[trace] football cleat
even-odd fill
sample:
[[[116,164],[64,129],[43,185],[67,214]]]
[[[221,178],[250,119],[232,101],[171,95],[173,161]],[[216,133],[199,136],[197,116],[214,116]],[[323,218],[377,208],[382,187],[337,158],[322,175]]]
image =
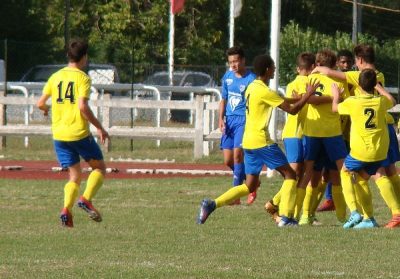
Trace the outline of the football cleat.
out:
[[[395,214],[397,215],[393,215],[392,219],[385,225],[385,228],[393,228],[400,227],[400,214]]]
[[[215,201],[208,199],[203,199],[201,203],[197,219],[196,223],[199,224],[204,224],[207,219],[212,212],[216,209],[216,206]]]
[[[281,216],[281,218],[278,224],[278,227],[289,227],[298,226],[298,222],[295,219],[286,217],[287,216]]]
[[[365,219],[364,219],[359,223],[352,228],[356,229],[361,229],[374,228],[379,227],[379,226],[376,221],[372,216],[371,218]]]
[[[255,191],[253,192],[248,195],[247,202],[248,205],[253,204],[257,197],[257,191]]]
[[[102,220],[102,218],[100,214],[94,207],[91,202],[86,199],[82,196],[81,196],[78,201],[77,203],[78,207],[79,207],[89,214],[89,217],[93,220],[97,222],[101,222]]]
[[[357,211],[352,211],[354,212],[351,212],[349,219],[344,223],[343,227],[344,229],[348,229],[353,227],[362,221],[363,218],[362,217]]]
[[[329,211],[333,211],[335,210],[335,206],[333,200],[331,199],[327,199],[325,200],[324,200],[322,204],[317,208],[317,212]]]
[[[72,215],[67,208],[63,208],[60,215],[61,223],[62,226],[64,227],[68,227],[72,228],[73,226],[73,219]]]

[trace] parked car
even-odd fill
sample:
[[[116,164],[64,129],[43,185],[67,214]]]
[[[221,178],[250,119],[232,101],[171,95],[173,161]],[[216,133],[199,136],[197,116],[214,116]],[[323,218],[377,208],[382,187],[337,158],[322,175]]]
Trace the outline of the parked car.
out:
[[[119,78],[117,70],[115,66],[107,64],[89,64],[86,71],[92,80],[92,84],[110,84],[114,83],[119,82]],[[52,65],[37,65],[29,69],[22,77],[20,81],[25,82],[46,82],[52,74],[66,66],[65,64],[56,64]]]
[[[173,74],[173,86],[202,87],[215,87],[216,83],[213,79],[209,74],[203,72],[193,71],[175,71]],[[147,78],[143,83],[148,85],[169,86],[169,73],[165,71],[160,71],[162,72],[157,72]],[[181,122],[189,122],[190,111],[182,110],[170,110],[170,119],[174,121]],[[177,92],[172,92],[170,98],[172,100],[190,100],[190,94]]]

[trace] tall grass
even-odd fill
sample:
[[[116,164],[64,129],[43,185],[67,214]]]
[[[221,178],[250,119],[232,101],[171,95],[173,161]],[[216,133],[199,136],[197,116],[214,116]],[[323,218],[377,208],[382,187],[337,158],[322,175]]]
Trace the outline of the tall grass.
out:
[[[323,225],[319,227],[277,228],[265,214],[262,208],[265,201],[271,197],[281,184],[281,178],[263,179],[259,195],[254,205],[250,206],[243,205],[218,209],[204,225],[196,225],[195,220],[200,200],[204,197],[215,197],[228,188],[230,183],[229,178],[220,178],[108,180],[98,194],[94,203],[103,214],[103,223],[96,223],[90,220],[85,213],[77,208],[73,210],[75,227],[71,229],[62,229],[59,225],[58,215],[62,202],[62,181],[0,180],[0,278],[399,278],[400,268],[397,262],[400,245],[400,230],[389,230],[382,228],[361,231],[345,230],[338,226],[332,212],[319,214],[319,218]],[[389,213],[373,185],[373,190],[377,221],[383,224],[389,219]]]

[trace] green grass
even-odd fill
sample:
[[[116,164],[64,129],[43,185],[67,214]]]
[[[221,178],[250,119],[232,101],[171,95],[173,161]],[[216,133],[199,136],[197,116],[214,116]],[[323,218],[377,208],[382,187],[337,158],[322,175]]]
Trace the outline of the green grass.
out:
[[[219,142],[214,143],[215,148],[208,157],[204,157],[194,161],[193,154],[193,143],[185,141],[161,141],[161,145],[158,147],[155,140],[133,140],[132,145],[130,139],[116,138],[112,138],[112,150],[109,152],[103,152],[106,162],[112,158],[117,158],[148,159],[173,160],[180,163],[222,163],[222,154],[219,148]],[[0,152],[5,159],[14,160],[55,160],[55,155],[53,149],[53,145],[51,137],[47,136],[33,136],[29,137],[29,148],[24,148],[24,137],[20,136],[7,136],[6,147]]]
[[[200,201],[204,197],[214,197],[226,190],[231,180],[226,177],[213,178],[107,180],[94,202],[103,214],[104,222],[94,223],[80,210],[75,208],[74,229],[62,229],[59,225],[58,215],[62,204],[63,181],[0,180],[0,278],[399,278],[400,266],[397,262],[400,245],[400,230],[388,230],[383,228],[361,231],[345,230],[338,226],[333,213],[321,213],[318,218],[325,224],[321,227],[277,228],[263,211],[263,204],[277,190],[281,183],[280,177],[268,181],[264,176],[258,198],[253,206],[224,207],[217,210],[204,225],[195,225],[195,219]],[[375,217],[383,225],[391,216],[372,185],[376,212]]]

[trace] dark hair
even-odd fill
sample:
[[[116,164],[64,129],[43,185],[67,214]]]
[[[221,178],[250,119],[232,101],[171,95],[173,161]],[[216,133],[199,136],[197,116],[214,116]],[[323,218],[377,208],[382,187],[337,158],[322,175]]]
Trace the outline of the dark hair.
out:
[[[354,59],[353,55],[351,51],[347,49],[341,49],[343,50],[339,50],[337,53],[337,59],[339,59],[341,57],[347,57],[352,59],[353,61]]]
[[[85,41],[81,39],[72,39],[69,44],[68,46],[67,53],[68,60],[72,62],[78,62],[87,54],[88,48],[88,43]]]
[[[375,85],[376,87],[377,81],[376,73],[374,70],[370,69],[365,69],[360,73],[359,80],[359,84],[363,90],[369,93],[373,93],[374,91]]]
[[[315,62],[315,56],[313,53],[307,52],[301,52],[297,57],[297,61],[296,59],[297,66],[301,69],[307,70],[311,70],[312,67]]]
[[[273,59],[267,54],[263,54],[265,55],[259,55],[255,57],[253,63],[254,71],[257,76],[264,76],[268,68],[272,67],[274,63]]]
[[[245,56],[244,51],[241,47],[237,46],[234,46],[226,50],[226,56],[239,55],[240,58],[244,58]]]
[[[375,52],[373,47],[369,45],[363,44],[358,44],[354,49],[354,53],[356,57],[362,58],[366,62],[370,64],[373,64],[375,61]]]
[[[334,68],[336,65],[336,56],[334,52],[328,49],[326,49],[319,51],[316,55],[316,64],[320,66],[326,66],[330,68]]]

